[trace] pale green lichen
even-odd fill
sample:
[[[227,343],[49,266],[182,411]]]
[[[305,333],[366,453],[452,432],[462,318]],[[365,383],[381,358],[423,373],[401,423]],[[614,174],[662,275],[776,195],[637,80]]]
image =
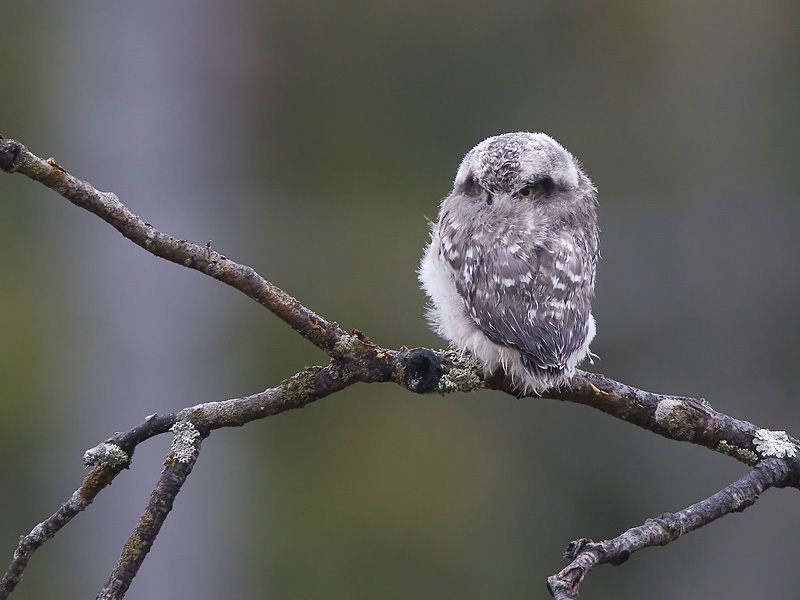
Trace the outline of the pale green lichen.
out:
[[[692,421],[692,414],[690,408],[684,401],[672,398],[661,400],[656,407],[655,414],[655,420],[660,426],[669,431],[674,439],[687,440],[693,439],[694,435],[694,425]]]
[[[215,278],[219,277],[223,273],[223,269],[215,262],[211,262],[203,269],[206,274]]]
[[[453,364],[451,370],[440,378],[438,388],[439,393],[444,394],[456,392],[471,392],[484,387],[484,383],[480,376],[482,367],[479,361],[471,354],[452,349],[444,352],[444,354]]]
[[[789,438],[785,431],[775,431],[764,429],[759,429],[754,438],[754,444],[759,454],[765,457],[775,457],[780,458],[796,456],[798,448]]]
[[[323,368],[319,366],[307,366],[304,370],[281,382],[279,387],[283,390],[284,400],[286,404],[294,406],[300,406],[312,400],[315,390],[316,379],[317,375]]]
[[[722,439],[715,450],[721,453],[735,458],[748,465],[755,465],[759,460],[758,455],[751,450],[733,445]]]
[[[194,444],[195,440],[201,435],[191,422],[177,422],[170,430],[174,435],[171,446],[171,456],[175,461],[183,463],[189,462],[194,458],[196,451]]]
[[[331,351],[331,355],[335,357],[349,356],[353,355],[360,341],[357,337],[350,335],[344,335],[337,338]]]
[[[103,442],[97,446],[88,450],[84,454],[83,459],[85,466],[92,466],[101,465],[113,468],[125,467],[129,464],[130,458],[128,454],[121,449],[118,445],[108,442]]]

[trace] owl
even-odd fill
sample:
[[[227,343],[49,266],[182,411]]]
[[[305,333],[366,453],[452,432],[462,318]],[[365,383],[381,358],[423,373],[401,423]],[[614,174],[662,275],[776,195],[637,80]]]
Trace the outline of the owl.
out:
[[[596,189],[570,153],[556,141],[543,133],[518,132],[487,138],[467,153],[459,166],[451,193],[441,202],[437,222],[431,225],[431,238],[418,271],[421,284],[431,303],[427,316],[433,329],[458,349],[472,353],[482,362],[486,378],[503,371],[520,394],[540,394],[548,388],[564,386],[573,376],[578,364],[590,354],[589,346],[597,330],[591,310],[599,248],[599,234],[596,215]]]

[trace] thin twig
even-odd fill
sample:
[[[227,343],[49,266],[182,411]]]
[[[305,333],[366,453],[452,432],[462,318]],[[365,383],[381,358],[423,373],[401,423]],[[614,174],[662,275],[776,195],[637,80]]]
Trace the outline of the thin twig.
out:
[[[565,557],[571,560],[570,564],[557,574],[548,578],[548,588],[555,600],[575,600],[578,596],[579,587],[585,576],[594,566],[607,563],[618,565],[623,563],[636,551],[649,547],[666,545],[685,534],[710,523],[730,513],[742,511],[755,503],[761,494],[770,487],[786,485],[788,481],[797,479],[788,462],[780,459],[767,459],[756,466],[745,476],[706,499],[676,513],[666,513],[646,521],[643,525],[632,528],[615,538],[599,542],[583,539],[573,541],[566,550]]]
[[[30,559],[37,549],[54,536],[68,523],[88,506],[102,489],[109,485],[126,464],[111,465],[107,464],[98,464],[86,476],[82,484],[58,510],[46,520],[36,525],[29,534],[21,537],[19,544],[14,553],[12,561],[5,575],[0,583],[0,600],[5,600],[13,591],[21,579]]]
[[[0,169],[21,174],[39,182],[58,193],[74,204],[96,215],[116,229],[125,237],[152,254],[188,268],[194,269],[230,285],[267,308],[317,346],[332,356],[338,355],[337,347],[346,341],[357,343],[334,322],[324,319],[263,278],[253,269],[230,260],[207,246],[202,246],[183,240],[177,240],[160,232],[137,216],[121,203],[115,194],[98,190],[89,183],[72,176],[52,159],[45,160],[33,154],[22,144],[14,140],[0,139]]]
[[[174,440],[159,481],[151,494],[148,505],[132,533],[125,544],[117,566],[111,573],[107,582],[97,596],[97,600],[118,600],[124,597],[173,506],[176,498],[196,462],[202,440],[204,436],[191,422],[181,422],[173,426]]]

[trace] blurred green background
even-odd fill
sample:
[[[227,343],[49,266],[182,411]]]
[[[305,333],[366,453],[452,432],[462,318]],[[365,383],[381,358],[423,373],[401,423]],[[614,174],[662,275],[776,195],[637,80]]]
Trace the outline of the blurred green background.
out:
[[[358,2],[220,0],[112,2],[6,2],[2,10],[4,56],[0,70],[0,131],[122,199],[134,212],[172,236],[205,243],[258,271],[318,312],[389,347],[442,345],[424,324],[424,300],[415,276],[428,228],[465,152],[486,136],[513,130],[546,131],[575,153],[599,189],[602,250],[595,307],[597,371],[652,391],[706,397],[718,411],[800,435],[797,383],[800,290],[797,179],[800,150],[800,3],[784,1],[636,1]],[[545,598],[545,577],[563,567],[561,551],[572,538],[609,538],[662,512],[678,510],[713,493],[745,472],[734,460],[646,433],[580,406],[487,394],[420,398],[391,385],[354,387],[305,409],[213,435],[127,598],[432,599]],[[56,509],[82,481],[82,451],[154,413],[256,392],[325,357],[262,308],[209,278],[151,257],[90,215],[24,177],[0,175],[0,251],[5,257],[0,299],[0,553],[7,565],[19,537]],[[796,597],[797,496],[770,490],[756,506],[663,548],[644,551],[619,568],[601,567],[583,583],[585,599]],[[14,598],[89,598],[103,585],[156,480],[170,441],[164,436],[137,449],[133,467],[35,557]]]

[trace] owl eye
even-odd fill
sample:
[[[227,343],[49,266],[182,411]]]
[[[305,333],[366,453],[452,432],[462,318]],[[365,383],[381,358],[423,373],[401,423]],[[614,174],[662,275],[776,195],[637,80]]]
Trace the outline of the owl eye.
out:
[[[480,195],[482,189],[477,181],[474,177],[470,177],[463,185],[464,193],[468,196],[474,197]]]
[[[537,196],[546,195],[550,195],[553,191],[555,185],[552,179],[548,177],[546,177],[533,184],[525,186],[518,191],[517,197],[524,199],[531,199]]]

